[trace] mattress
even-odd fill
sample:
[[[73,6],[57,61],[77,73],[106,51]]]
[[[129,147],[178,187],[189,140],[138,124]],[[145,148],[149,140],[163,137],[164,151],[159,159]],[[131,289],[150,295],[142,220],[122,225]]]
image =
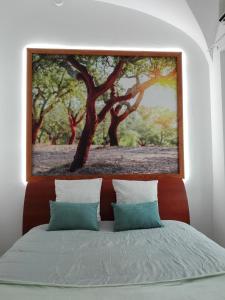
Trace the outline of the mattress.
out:
[[[13,295],[17,299],[40,299],[70,299],[74,297],[78,299],[137,299],[141,294],[141,299],[148,299],[152,297],[156,299],[190,299],[225,299],[225,250],[189,225],[175,221],[164,221],[164,227],[160,228],[119,232],[112,232],[112,223],[102,223],[100,232],[83,230],[69,231],[58,231],[50,232],[46,231],[46,225],[36,227],[16,242],[14,246],[0,259],[0,296],[4,299],[13,299]]]

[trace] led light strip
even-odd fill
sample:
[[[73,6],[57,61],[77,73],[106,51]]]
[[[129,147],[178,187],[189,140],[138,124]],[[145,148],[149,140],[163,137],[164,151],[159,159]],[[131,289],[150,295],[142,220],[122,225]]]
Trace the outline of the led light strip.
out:
[[[23,49],[22,58],[23,62],[22,67],[22,82],[21,101],[22,113],[21,136],[21,162],[22,166],[21,169],[21,173],[22,183],[26,184],[26,125],[26,102],[27,80],[27,48],[52,49],[70,49],[99,50],[136,51],[144,51],[177,52],[182,52],[182,67],[183,89],[183,121],[184,155],[184,159],[185,181],[188,181],[190,174],[190,160],[189,153],[188,130],[188,97],[187,74],[187,62],[186,55],[183,49],[179,48],[170,48],[166,47],[150,48],[116,47],[106,47],[102,46],[98,47],[79,45],[75,47],[73,46],[54,44],[27,44]]]

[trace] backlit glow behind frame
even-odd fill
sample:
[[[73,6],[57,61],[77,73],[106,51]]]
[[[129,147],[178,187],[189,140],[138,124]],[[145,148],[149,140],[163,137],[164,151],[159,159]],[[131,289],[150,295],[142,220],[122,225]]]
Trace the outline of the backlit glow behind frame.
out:
[[[179,48],[170,48],[166,47],[154,48],[140,48],[110,47],[110,49],[107,47],[101,47],[73,46],[53,44],[28,44],[23,48],[22,55],[22,74],[21,105],[22,109],[21,122],[21,179],[25,186],[27,182],[26,179],[26,108],[27,100],[26,102],[27,94],[27,48],[33,48],[46,49],[44,48],[53,49],[68,49],[99,50],[104,50],[127,51],[146,51],[175,52],[182,52],[182,76],[183,98],[183,137],[184,161],[184,165],[185,175],[184,180],[188,181],[190,174],[190,164],[188,136],[188,98],[187,75],[187,62],[186,55],[183,49]]]

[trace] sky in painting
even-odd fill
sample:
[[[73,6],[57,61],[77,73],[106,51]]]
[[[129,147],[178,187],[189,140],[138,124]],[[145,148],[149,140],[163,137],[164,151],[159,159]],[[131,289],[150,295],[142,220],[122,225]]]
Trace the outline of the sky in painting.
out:
[[[145,90],[145,91],[143,99],[141,103],[141,105],[149,107],[165,107],[171,110],[172,111],[177,111],[177,94],[176,89],[169,87],[161,86],[160,84],[156,84]],[[119,81],[123,86],[125,90],[126,90],[132,86],[135,82],[133,79],[123,79]]]

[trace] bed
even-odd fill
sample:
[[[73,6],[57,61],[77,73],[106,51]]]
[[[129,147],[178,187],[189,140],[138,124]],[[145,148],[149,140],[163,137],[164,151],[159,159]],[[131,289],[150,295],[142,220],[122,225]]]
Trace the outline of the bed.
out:
[[[110,203],[115,202],[115,193],[110,179],[104,179],[101,194],[101,231],[95,231],[80,230],[47,232],[46,225],[49,221],[49,200],[55,199],[54,180],[44,180],[29,182],[26,189],[24,208],[23,236],[14,245],[0,260],[0,298],[5,300],[12,299],[88,299],[93,300],[98,299],[167,299],[171,300],[182,299],[225,299],[225,250],[189,225],[190,221],[187,198],[184,185],[181,179],[165,177],[159,180],[158,189],[158,198],[160,215],[165,227],[150,229],[113,232],[112,227],[113,213]]]

